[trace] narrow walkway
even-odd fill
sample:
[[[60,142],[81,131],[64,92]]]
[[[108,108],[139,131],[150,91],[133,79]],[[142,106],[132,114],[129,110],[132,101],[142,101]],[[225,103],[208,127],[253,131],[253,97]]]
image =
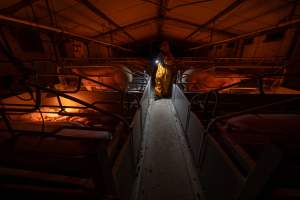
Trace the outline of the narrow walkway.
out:
[[[161,99],[163,100],[153,101],[149,107],[147,123],[145,129],[143,151],[142,166],[140,177],[140,184],[138,198],[140,200],[196,200],[200,193],[195,192],[195,179],[196,175],[192,168],[190,153],[188,149],[176,114],[170,99]]]

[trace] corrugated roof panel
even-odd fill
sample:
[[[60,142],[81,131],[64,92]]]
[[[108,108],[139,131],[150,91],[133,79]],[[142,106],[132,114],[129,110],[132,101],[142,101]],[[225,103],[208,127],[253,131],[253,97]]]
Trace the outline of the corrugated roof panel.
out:
[[[220,12],[226,7],[234,1],[231,0],[212,0],[214,1],[210,1],[206,2],[183,7],[177,8],[168,12],[167,11],[167,16],[175,17],[183,19],[199,24],[203,24]]]
[[[280,21],[286,17],[290,11],[292,6],[292,3],[288,1],[274,0],[261,1],[259,0],[253,0],[252,2],[248,1],[243,4],[239,7],[233,12],[222,18],[216,25],[219,29],[226,30],[230,28],[235,28],[240,30],[243,32],[247,32],[261,28],[277,24]]]
[[[157,33],[157,24],[152,22],[153,23],[149,23],[143,26],[140,26],[132,29],[128,29],[128,32],[135,37],[136,40],[142,40],[146,38],[153,37],[155,37]]]
[[[92,3],[105,14],[110,17],[113,21],[117,23],[118,25],[123,26],[130,23],[153,16],[156,14],[157,6],[148,3],[141,0],[111,0],[109,1],[105,0],[106,1],[100,0],[90,0],[91,4]]]
[[[109,22],[96,14],[83,4],[76,0],[49,0],[50,7],[53,11],[58,26],[64,29],[86,36],[93,36],[112,31],[112,37],[121,42],[133,42],[132,38],[138,40],[149,37],[158,38],[158,20],[159,1],[149,0],[87,0],[94,6],[102,12],[109,18],[116,23],[119,28]],[[215,38],[232,37],[233,34],[241,34],[253,31],[276,24],[280,21],[286,20],[291,13],[294,1],[278,0],[249,0],[243,2],[237,7],[225,15],[218,18],[215,23],[200,29],[187,40],[192,41],[209,41],[209,28],[217,29],[214,32]],[[208,0],[203,2],[199,1],[185,0],[169,0],[166,9],[165,16],[161,17],[163,34],[172,37],[183,39],[200,27],[230,5],[237,0]],[[46,6],[45,1],[37,1],[33,3],[35,13],[39,23],[43,24],[50,25],[50,20]],[[28,5],[19,10],[13,16],[31,21],[34,21],[31,9]],[[0,4],[0,8],[10,7],[20,1],[12,0],[2,0]],[[122,30],[123,25],[126,32],[128,32],[132,37],[126,36]],[[294,12],[300,14],[300,7],[298,6]],[[110,35],[103,35],[99,38],[106,38]],[[144,22],[139,24],[140,21]]]

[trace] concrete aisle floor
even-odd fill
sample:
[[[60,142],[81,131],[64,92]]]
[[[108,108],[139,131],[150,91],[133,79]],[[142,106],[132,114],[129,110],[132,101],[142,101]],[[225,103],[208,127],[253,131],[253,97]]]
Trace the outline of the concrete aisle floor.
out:
[[[143,150],[141,165],[141,171],[139,177],[139,181],[138,200],[186,200],[199,199],[199,193],[197,190],[197,177],[191,159],[190,151],[188,149],[176,114],[170,99],[163,99],[156,101],[152,101],[150,107],[149,107],[147,123],[145,128]]]

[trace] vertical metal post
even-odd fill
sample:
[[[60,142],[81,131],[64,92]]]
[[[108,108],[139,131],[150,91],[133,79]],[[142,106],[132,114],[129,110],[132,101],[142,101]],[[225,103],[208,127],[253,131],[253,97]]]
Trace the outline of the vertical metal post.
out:
[[[12,53],[12,50],[6,37],[2,27],[0,27],[0,34],[3,41],[5,45],[7,50]]]
[[[60,107],[62,112],[63,111],[65,110],[63,106],[59,95],[57,95],[57,99]]]
[[[211,95],[211,92],[208,92],[206,96],[206,97],[203,110],[203,115],[206,121],[208,106],[209,100],[209,99]]]
[[[259,77],[258,81],[259,87],[259,91],[261,95],[265,94],[264,91],[264,84],[263,77]]]
[[[59,60],[59,56],[56,45],[56,41],[53,34],[51,33],[47,36],[49,36],[52,46],[54,55],[55,57],[55,61],[58,62]],[[56,22],[55,24],[54,20],[51,10],[49,3],[49,0],[45,0],[45,2],[49,16],[51,25],[57,27]]]
[[[89,46],[89,42],[86,43],[87,53],[87,57],[90,58],[90,51]]]
[[[11,125],[9,120],[6,115],[5,112],[1,112],[0,114],[4,122],[12,137],[13,138],[15,138],[15,133]]]

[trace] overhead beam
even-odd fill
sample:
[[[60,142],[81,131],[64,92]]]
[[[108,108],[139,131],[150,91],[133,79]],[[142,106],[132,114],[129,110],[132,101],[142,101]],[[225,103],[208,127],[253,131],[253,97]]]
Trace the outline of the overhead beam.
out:
[[[211,30],[227,36],[234,37],[232,36],[237,36],[238,34],[233,33],[219,29],[212,28],[208,27],[203,27],[203,26],[196,23],[192,22],[177,18],[171,17],[167,17],[169,16],[165,17],[165,20],[169,20],[181,23],[181,24],[185,24],[188,25],[193,26],[200,29],[201,30]]]
[[[167,8],[169,1],[170,0],[160,0],[159,3],[157,14],[157,34],[159,39],[161,39],[163,35],[163,25],[166,14]]]
[[[170,8],[167,8],[168,12],[169,11],[179,8],[193,5],[207,2],[211,1],[213,0],[197,0],[199,1],[194,1],[186,3],[179,4]]]
[[[159,19],[156,17],[150,17],[152,18],[148,18],[141,20],[135,22],[121,27],[123,28],[121,29],[127,29],[135,27],[145,23],[157,20]],[[165,16],[164,20],[168,20],[173,21],[195,27],[197,28],[202,26],[196,23],[184,20],[177,18]],[[239,35],[234,33],[233,33],[217,29],[210,28],[206,27],[201,27],[201,29],[206,30],[212,30],[220,33],[221,34],[232,37],[235,36]],[[105,37],[105,36],[118,32],[120,32],[120,29],[118,28],[105,32],[101,33],[91,37],[94,38]]]
[[[51,9],[52,17],[55,23],[54,26],[57,26],[57,21],[65,20],[75,25],[68,29],[70,32],[73,28],[74,27],[83,27],[86,29],[90,30],[94,32],[95,32],[99,31],[94,27],[91,27],[93,26],[86,24],[88,23],[82,24],[84,23],[79,23],[76,19],[72,18],[72,19],[68,17],[65,15],[60,14],[62,11],[66,9],[67,8],[61,9],[55,11]],[[41,12],[46,14],[48,14],[47,15],[37,18],[38,22],[42,22],[46,20],[45,19],[49,18],[51,24],[50,14],[49,16],[48,6],[46,5],[36,5],[37,9],[44,12]],[[74,5],[78,5],[77,3],[71,6],[74,7]],[[53,26],[52,24],[49,25]],[[49,0],[44,0],[47,1]]]
[[[158,21],[157,22],[157,34],[158,38],[161,38],[163,34],[162,32],[163,30],[162,31],[163,24],[163,20],[165,12],[164,0],[159,0],[159,2],[157,14]]]
[[[141,1],[147,2],[153,4],[157,6],[159,6],[161,5],[157,2],[150,0],[143,0]]]
[[[31,28],[36,29],[47,32],[51,32],[59,34],[62,34],[70,37],[75,38],[82,41],[88,41],[96,43],[100,45],[113,47],[124,51],[132,51],[131,49],[125,48],[121,46],[106,42],[105,42],[91,38],[74,33],[68,31],[64,31],[63,29],[58,28],[40,24],[34,22],[28,21],[23,20],[10,17],[2,15],[0,15],[0,22],[3,23],[10,24],[27,27]]]
[[[109,17],[105,14],[99,9],[95,6],[88,0],[76,0],[86,7],[95,14],[103,19],[116,28],[120,29],[120,31],[121,31],[129,38],[134,41],[135,41],[135,38],[132,36],[119,25]]]
[[[175,9],[187,6],[189,6],[197,4],[206,2],[211,1],[213,0],[197,0],[199,1],[195,1],[186,3],[182,3],[169,8],[165,7],[163,8],[167,11],[171,11]],[[160,3],[160,2],[153,1],[151,0],[142,0],[142,1],[150,3],[157,6],[161,6]]]
[[[1,15],[9,15],[14,13],[25,7],[30,6],[30,4],[34,3],[35,2],[40,1],[38,0],[22,0],[18,2],[13,5],[10,6],[6,8],[1,9],[0,12]]]
[[[109,35],[114,33],[119,32],[122,30],[123,30],[137,26],[145,23],[153,21],[157,19],[157,17],[150,17],[152,18],[148,18],[141,20],[135,22],[121,27],[121,29],[119,28],[114,29],[106,32],[100,33],[94,36],[92,36],[92,38],[105,37],[103,36]]]
[[[214,42],[206,44],[191,48],[187,49],[187,51],[191,51],[207,47],[215,45],[220,45],[218,44],[226,43],[249,37],[251,37],[263,34],[277,30],[284,29],[294,26],[299,26],[300,24],[300,18],[296,19],[285,22],[275,25],[252,32],[239,35],[238,36],[227,39]]]
[[[230,5],[213,17],[207,21],[207,22],[202,25],[202,27],[205,27],[209,25],[217,20],[221,17],[227,14],[232,11],[245,1],[246,0],[235,0],[234,2],[230,4]],[[185,40],[189,39],[191,37],[197,33],[201,30],[201,27],[198,28],[191,33],[185,37]]]

